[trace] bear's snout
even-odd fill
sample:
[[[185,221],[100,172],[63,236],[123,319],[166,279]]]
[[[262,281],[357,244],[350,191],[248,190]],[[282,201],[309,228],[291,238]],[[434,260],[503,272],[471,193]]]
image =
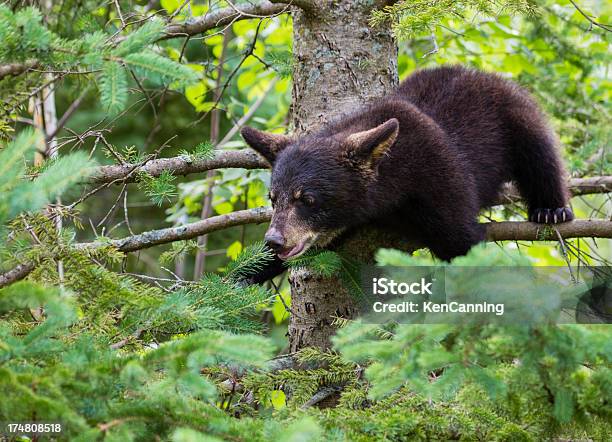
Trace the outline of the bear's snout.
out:
[[[283,236],[278,230],[274,228],[270,228],[266,233],[264,239],[266,245],[276,253],[278,253],[282,251],[284,247],[285,242],[285,238]]]

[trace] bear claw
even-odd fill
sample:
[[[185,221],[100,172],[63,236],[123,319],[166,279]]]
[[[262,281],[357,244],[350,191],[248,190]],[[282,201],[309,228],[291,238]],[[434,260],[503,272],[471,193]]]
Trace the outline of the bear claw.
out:
[[[549,224],[556,224],[570,221],[574,219],[573,211],[569,208],[565,207],[564,208],[550,209],[542,208],[538,208],[531,211],[529,218],[530,221],[538,223]]]

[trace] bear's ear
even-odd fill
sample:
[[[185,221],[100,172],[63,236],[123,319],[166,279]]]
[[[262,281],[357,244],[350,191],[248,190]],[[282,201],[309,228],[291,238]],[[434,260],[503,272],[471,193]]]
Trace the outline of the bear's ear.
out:
[[[249,146],[255,150],[267,160],[272,165],[275,160],[277,155],[291,142],[291,138],[285,135],[268,133],[249,127],[245,127],[240,130],[242,136]]]
[[[367,165],[374,169],[379,160],[396,141],[399,131],[399,123],[397,119],[393,118],[370,130],[355,133],[348,136],[344,141],[346,157],[353,163],[357,162],[359,166]]]

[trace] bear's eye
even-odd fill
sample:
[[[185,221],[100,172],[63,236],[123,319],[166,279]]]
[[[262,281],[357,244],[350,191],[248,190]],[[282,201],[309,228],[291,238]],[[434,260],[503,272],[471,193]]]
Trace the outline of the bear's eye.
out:
[[[309,206],[313,206],[315,203],[315,199],[312,195],[306,194],[307,195],[303,195],[300,200],[306,205]]]

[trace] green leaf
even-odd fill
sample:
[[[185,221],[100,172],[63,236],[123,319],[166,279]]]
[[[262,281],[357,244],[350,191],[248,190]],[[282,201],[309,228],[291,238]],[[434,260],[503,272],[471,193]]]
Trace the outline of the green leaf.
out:
[[[241,252],[242,250],[242,243],[239,241],[235,241],[227,248],[226,255],[233,260],[235,260]]]
[[[286,397],[285,393],[281,390],[273,390],[270,395],[271,404],[275,410],[279,410],[285,407],[286,405]]]

